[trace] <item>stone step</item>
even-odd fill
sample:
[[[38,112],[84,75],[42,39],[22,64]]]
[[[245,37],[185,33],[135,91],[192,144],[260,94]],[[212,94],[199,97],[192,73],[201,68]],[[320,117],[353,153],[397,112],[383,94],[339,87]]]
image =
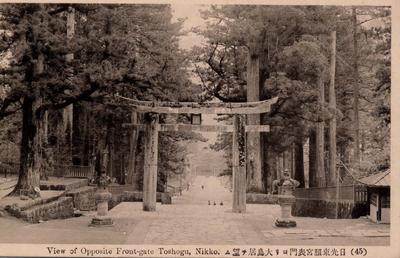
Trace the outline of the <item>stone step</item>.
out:
[[[108,187],[108,191],[114,195],[122,194],[126,191],[134,191],[135,187],[132,185],[128,184],[122,185],[110,184]]]
[[[82,211],[86,211],[95,210],[96,208],[96,202],[94,196],[95,193],[97,188],[92,186],[85,186],[71,190],[66,193],[66,196],[74,198],[73,199],[73,204],[75,209]]]
[[[50,180],[40,182],[40,189],[43,191],[48,190],[69,191],[86,186],[88,186],[89,181],[87,180],[89,179],[79,178],[61,178],[53,177],[49,179]]]
[[[64,191],[42,191],[41,193],[41,197],[35,199],[21,200],[19,196],[8,196],[4,198],[0,201],[0,207],[2,207],[13,216],[19,216],[21,212],[31,208],[32,207],[36,206],[41,205],[55,201],[64,195]]]
[[[41,221],[45,221],[55,219],[63,219],[72,217],[74,216],[73,197],[60,197],[59,199],[48,203],[31,207],[30,208],[20,212],[20,214],[18,217],[30,223],[38,223]]]

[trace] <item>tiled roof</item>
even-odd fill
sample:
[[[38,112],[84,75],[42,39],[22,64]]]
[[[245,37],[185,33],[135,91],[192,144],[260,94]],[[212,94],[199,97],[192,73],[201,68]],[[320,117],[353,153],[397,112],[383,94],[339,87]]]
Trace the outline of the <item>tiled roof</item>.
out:
[[[390,186],[390,169],[388,169],[388,170],[371,175],[363,178],[359,179],[359,183],[360,182],[367,185],[374,186]]]

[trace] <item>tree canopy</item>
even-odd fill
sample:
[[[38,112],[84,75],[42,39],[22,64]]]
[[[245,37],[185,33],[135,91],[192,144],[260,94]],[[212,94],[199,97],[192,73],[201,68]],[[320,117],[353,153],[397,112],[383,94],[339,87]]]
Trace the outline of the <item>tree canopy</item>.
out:
[[[104,5],[30,4],[3,4],[1,8],[1,31],[0,54],[8,62],[3,62],[1,70],[1,87],[0,118],[21,114],[21,133],[20,178],[17,188],[31,189],[38,185],[38,180],[29,181],[31,177],[37,179],[43,157],[39,155],[46,146],[42,146],[41,132],[45,111],[57,112],[70,105],[80,103],[90,109],[92,120],[90,134],[101,143],[110,135],[116,140],[125,133],[115,129],[129,120],[130,113],[118,107],[106,105],[108,103],[118,103],[117,94],[132,98],[147,100],[192,100],[196,97],[193,93],[186,66],[188,61],[185,53],[178,46],[178,38],[181,34],[182,21],[173,22],[170,5]],[[162,138],[169,143],[162,146],[161,153],[180,150],[182,146],[176,141],[184,136],[177,135]],[[72,30],[68,26],[68,14],[74,13]],[[166,158],[162,160],[167,164],[171,159],[166,155],[160,154]],[[74,58],[65,58],[72,53]],[[56,119],[54,123],[61,123]]]
[[[335,6],[263,6],[225,5],[212,7],[201,13],[208,23],[205,27],[194,30],[205,38],[207,43],[193,49],[193,61],[196,65],[194,71],[200,79],[205,99],[217,98],[223,101],[246,101],[246,57],[250,50],[260,57],[260,80],[261,100],[279,95],[279,102],[268,116],[263,116],[263,122],[274,126],[266,138],[267,143],[279,153],[290,147],[292,142],[299,138],[305,140],[309,135],[316,122],[323,121],[327,123],[334,114],[338,119],[338,147],[343,159],[348,159],[354,151],[352,144],[354,137],[353,126],[354,122],[353,91],[354,79],[352,74],[354,57],[353,50],[352,8]],[[357,56],[359,68],[360,100],[359,104],[361,148],[363,153],[361,175],[387,168],[389,164],[389,150],[390,106],[389,102],[390,90],[390,45],[390,8],[384,7],[356,7],[358,50]],[[337,31],[337,52],[336,93],[338,102],[336,110],[330,110],[327,103],[320,106],[317,101],[318,91],[318,76],[322,76],[326,88],[329,83],[328,70],[330,59],[330,42],[329,33],[333,30]],[[227,138],[221,136],[225,142],[213,146],[218,149],[225,149],[228,145]],[[369,155],[377,152],[381,153],[373,158]],[[371,130],[377,127],[381,130]]]

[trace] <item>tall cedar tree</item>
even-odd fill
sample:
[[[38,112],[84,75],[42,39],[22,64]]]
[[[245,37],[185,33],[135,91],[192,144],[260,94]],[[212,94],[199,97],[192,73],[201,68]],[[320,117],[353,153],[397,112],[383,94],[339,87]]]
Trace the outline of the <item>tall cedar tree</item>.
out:
[[[43,161],[40,154],[44,152],[40,137],[41,131],[40,125],[45,111],[61,109],[71,104],[83,101],[93,101],[101,104],[113,97],[117,93],[140,99],[169,100],[190,97],[183,89],[191,87],[184,66],[185,61],[184,56],[177,47],[177,40],[181,23],[172,23],[170,6],[163,5],[73,5],[78,14],[76,30],[72,43],[66,47],[66,22],[65,15],[68,5],[10,4],[1,5],[1,22],[2,36],[0,46],[2,55],[6,61],[1,70],[4,93],[0,104],[0,119],[22,111],[22,132],[19,179],[13,194],[18,194],[21,188],[33,192],[35,187],[39,187],[39,174]],[[74,53],[74,61],[66,63],[64,56],[68,53]],[[97,107],[97,111],[108,108]],[[43,63],[43,69],[39,68]]]
[[[261,100],[279,95],[280,99],[269,115],[264,117],[264,121],[272,125],[271,130],[264,139],[269,152],[280,153],[291,148],[293,142],[304,143],[308,137],[314,137],[312,128],[319,122],[327,123],[333,115],[337,115],[337,143],[338,153],[345,163],[351,163],[353,135],[353,109],[352,72],[352,32],[351,7],[299,6],[213,6],[202,14],[208,21],[207,27],[194,30],[206,38],[208,44],[193,49],[193,58],[196,65],[194,71],[200,79],[205,99],[217,98],[223,101],[245,101],[245,88],[246,54],[249,50],[249,43],[256,40],[263,42],[259,50],[263,59],[260,74]],[[384,155],[379,155],[379,165],[367,164],[368,159],[364,158],[364,171],[387,166],[389,137],[387,128],[390,123],[389,109],[390,80],[390,48],[386,42],[390,42],[390,8],[382,7],[368,7],[357,11],[368,17],[356,24],[362,33],[357,33],[359,49],[359,62],[364,68],[359,67],[360,80],[364,82],[365,87],[360,89],[360,117],[364,118],[360,128],[364,136],[362,145],[364,156],[372,157],[380,149],[385,148]],[[337,108],[333,111],[325,102],[321,107],[317,102],[318,91],[317,76],[321,75],[321,71],[327,71],[330,54],[330,33],[333,28],[337,30],[337,65],[336,80]],[[221,137],[222,142],[213,147],[223,149],[228,145],[227,138]],[[371,122],[383,129],[378,132],[371,130]],[[329,79],[326,72],[322,75],[326,86]],[[376,142],[381,138],[380,145]]]

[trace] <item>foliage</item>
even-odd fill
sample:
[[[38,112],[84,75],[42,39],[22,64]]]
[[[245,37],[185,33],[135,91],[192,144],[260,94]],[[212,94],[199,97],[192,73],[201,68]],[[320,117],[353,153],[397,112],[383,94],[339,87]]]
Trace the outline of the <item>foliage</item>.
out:
[[[287,149],[295,139],[305,139],[318,120],[328,122],[333,115],[337,115],[337,142],[342,154],[351,155],[351,144],[353,140],[353,83],[352,72],[353,48],[351,18],[351,7],[331,6],[226,6],[211,6],[208,10],[203,12],[203,16],[208,22],[206,28],[194,30],[207,39],[207,44],[193,49],[194,72],[199,76],[205,99],[217,98],[222,101],[245,101],[247,55],[258,55],[260,62],[260,78],[261,100],[277,96],[279,100],[268,116],[263,116],[263,122],[273,125],[270,133],[265,138],[266,144],[272,147],[274,152],[279,153]],[[364,159],[363,171],[367,173],[385,168],[389,165],[390,91],[390,8],[384,7],[357,7],[359,18],[358,26],[360,32],[357,36],[359,41],[359,69],[361,88],[360,104],[361,130],[364,138],[363,147]],[[337,30],[336,96],[337,100],[337,110],[330,110],[326,104],[321,107],[317,105],[318,90],[317,85],[318,77],[322,77],[326,86],[329,84],[328,71],[330,48],[329,31]],[[229,150],[228,138],[221,136],[214,148]],[[381,149],[382,154],[371,157]]]
[[[2,36],[0,44],[2,57],[7,57],[7,63],[3,64],[1,81],[2,95],[0,106],[0,119],[20,112],[23,101],[29,99],[35,116],[22,116],[33,120],[24,120],[22,124],[29,125],[33,134],[29,136],[23,133],[21,145],[21,150],[30,146],[35,147],[25,151],[34,159],[28,164],[36,174],[38,165],[40,167],[41,157],[36,155],[41,149],[35,149],[38,141],[36,131],[40,134],[40,125],[44,111],[61,109],[71,104],[80,102],[94,117],[90,125],[90,138],[94,138],[97,148],[102,148],[116,139],[122,141],[124,134],[121,128],[122,123],[129,121],[129,114],[121,108],[104,105],[110,102],[119,102],[116,94],[143,100],[194,100],[194,96],[186,67],[187,61],[186,54],[178,48],[178,37],[180,33],[182,21],[172,22],[171,7],[167,5],[100,5],[6,4],[1,6],[1,20]],[[67,40],[66,15],[75,10],[75,29],[71,41]],[[162,154],[182,147],[176,142],[183,137],[175,137],[159,149]],[[68,62],[64,56],[69,53],[73,53],[74,59]],[[21,155],[21,163],[27,163],[27,155]],[[43,73],[37,72],[43,59]],[[127,147],[126,143],[118,151],[124,151]],[[167,163],[171,157],[164,155]]]

